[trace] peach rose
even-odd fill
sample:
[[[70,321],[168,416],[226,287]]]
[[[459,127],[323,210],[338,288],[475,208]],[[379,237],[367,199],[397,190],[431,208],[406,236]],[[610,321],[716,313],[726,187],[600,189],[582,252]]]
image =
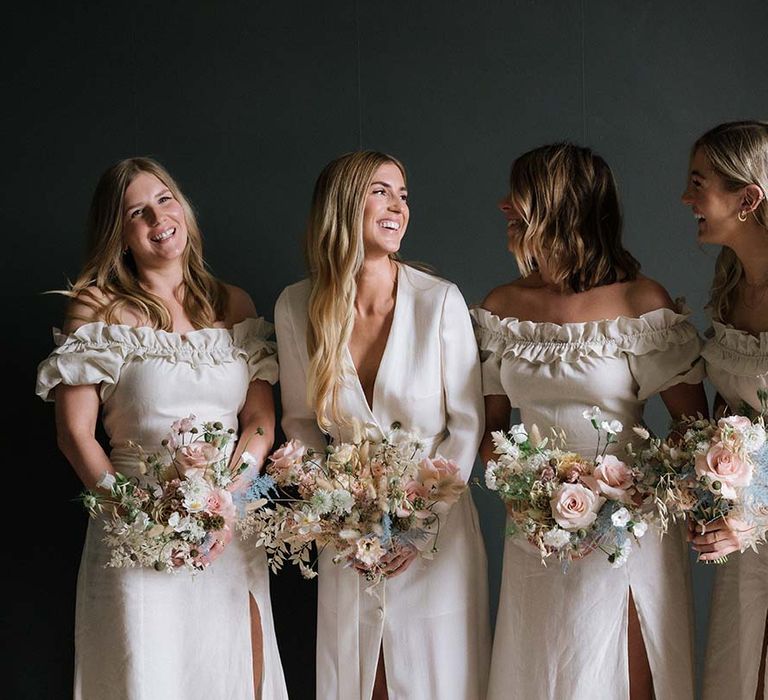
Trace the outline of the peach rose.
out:
[[[289,473],[292,467],[301,461],[306,451],[306,447],[297,439],[291,439],[272,453],[269,458],[272,463],[269,471],[275,474],[280,475]]]
[[[224,489],[213,489],[209,494],[207,500],[206,509],[209,513],[221,515],[227,523],[234,521],[236,513],[234,504],[231,493]]]
[[[552,514],[555,520],[562,528],[571,531],[587,527],[593,523],[601,506],[605,503],[606,499],[600,496],[590,489],[580,484],[572,484],[566,483],[559,487],[554,493],[550,502]]]
[[[700,477],[707,476],[712,484],[716,483],[720,486],[719,490],[710,485],[712,491],[720,494],[726,499],[736,499],[735,487],[744,487],[750,484],[752,476],[752,465],[727,448],[719,441],[706,452],[697,454],[695,460],[695,471]]]
[[[222,458],[219,449],[209,443],[202,441],[197,441],[177,449],[175,461],[181,472],[189,478],[196,474],[202,476],[206,468],[213,463]]]
[[[613,455],[598,457],[597,464],[593,472],[599,492],[611,499],[627,502],[631,500],[627,491],[633,486],[634,480],[632,471],[628,465]]]

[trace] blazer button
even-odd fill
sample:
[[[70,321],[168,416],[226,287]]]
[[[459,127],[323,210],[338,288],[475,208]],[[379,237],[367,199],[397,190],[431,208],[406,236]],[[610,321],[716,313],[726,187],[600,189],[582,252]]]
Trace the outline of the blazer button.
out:
[[[377,613],[380,620],[383,620],[385,616],[385,612],[383,608],[381,608],[381,607],[377,609]]]

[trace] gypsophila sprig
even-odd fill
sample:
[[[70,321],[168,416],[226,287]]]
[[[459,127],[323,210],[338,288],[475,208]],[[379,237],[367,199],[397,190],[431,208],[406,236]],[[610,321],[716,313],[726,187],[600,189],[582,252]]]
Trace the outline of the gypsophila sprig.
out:
[[[515,425],[508,432],[499,431],[491,433],[497,459],[488,461],[485,472],[486,488],[496,492],[506,505],[510,518],[509,535],[526,539],[538,549],[543,563],[552,556],[558,558],[566,569],[571,559],[583,557],[596,549],[603,551],[614,568],[623,565],[629,555],[633,542],[642,537],[655,517],[653,509],[638,487],[639,477],[627,464],[607,452],[609,446],[617,442],[624,426],[617,420],[601,420],[601,409],[596,406],[583,412],[583,417],[590,422],[597,434],[595,458],[591,460],[566,449],[566,435],[561,431],[553,428],[551,436],[543,439],[535,425],[528,431],[524,425]]]
[[[103,516],[106,543],[110,552],[107,567],[150,567],[159,571],[174,572],[183,570],[197,572],[209,566],[231,541],[236,521],[249,517],[266,503],[273,483],[270,477],[258,476],[258,462],[246,451],[237,465],[230,465],[230,456],[237,437],[234,429],[227,429],[218,421],[197,423],[194,414],[173,423],[160,451],[148,453],[138,443],[130,443],[140,462],[140,477],[129,478],[119,473],[104,475],[98,484],[99,490],[82,494],[81,501],[92,516]]]

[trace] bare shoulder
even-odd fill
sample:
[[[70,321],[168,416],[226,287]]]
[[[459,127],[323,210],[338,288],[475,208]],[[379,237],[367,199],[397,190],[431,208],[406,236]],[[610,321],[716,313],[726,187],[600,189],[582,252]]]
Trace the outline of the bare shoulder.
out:
[[[527,280],[521,278],[495,288],[488,293],[481,305],[485,309],[500,318],[518,318],[522,315],[525,315],[524,310],[530,305],[532,295],[536,293]]]
[[[67,307],[63,331],[68,334],[73,332],[78,328],[86,324],[103,320],[103,312],[105,308],[112,300],[111,296],[107,294],[97,287],[92,286],[84,289],[71,299]]]
[[[227,290],[228,296],[226,325],[232,325],[240,322],[248,318],[252,318],[257,316],[257,312],[254,304],[249,294],[239,287],[225,283],[224,285]]]
[[[661,308],[674,309],[674,303],[668,292],[661,284],[650,278],[643,276],[638,276],[638,278],[626,284],[625,296],[626,302],[631,311],[631,315],[636,317]]]

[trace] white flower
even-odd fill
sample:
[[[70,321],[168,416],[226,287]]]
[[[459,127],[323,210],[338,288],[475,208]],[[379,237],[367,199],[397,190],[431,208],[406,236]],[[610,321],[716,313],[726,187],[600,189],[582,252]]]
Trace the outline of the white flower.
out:
[[[642,537],[647,531],[648,527],[647,522],[641,520],[634,523],[632,528],[632,532],[638,539]]]
[[[301,511],[294,512],[293,517],[298,533],[302,536],[321,532],[322,528],[319,515],[310,511]]]
[[[503,431],[493,431],[491,435],[495,448],[495,452],[498,454],[508,455],[516,458],[519,453],[519,448],[511,441],[507,437]]]
[[[338,515],[342,515],[346,513],[350,513],[355,504],[355,500],[352,494],[347,489],[335,489],[331,494],[334,512]]]
[[[613,420],[609,421],[601,421],[600,427],[606,432],[611,435],[616,435],[622,432],[623,428],[623,424],[617,420]]]
[[[114,474],[105,471],[101,478],[99,480],[96,485],[98,488],[102,488],[111,491],[116,482]]]
[[[184,497],[183,504],[187,511],[191,513],[200,512],[206,508],[208,499],[211,489],[207,482],[201,477],[196,476],[185,480],[180,484],[179,489]]]
[[[251,467],[260,466],[260,463],[250,452],[244,451],[241,456],[241,460],[246,464]]]
[[[318,489],[311,497],[310,502],[312,509],[316,512],[321,515],[328,513],[333,509],[333,502],[331,492],[323,489]]]
[[[627,539],[619,548],[612,563],[612,568],[620,568],[626,563],[632,548],[631,540]]]
[[[628,524],[631,519],[631,516],[629,512],[626,508],[622,507],[616,511],[611,515],[611,520],[614,526],[619,527],[624,527]]]
[[[587,409],[582,412],[583,417],[587,420],[593,421],[597,419],[601,414],[601,410],[599,406],[594,406],[590,409]]]
[[[558,550],[564,547],[570,543],[570,533],[558,527],[554,527],[546,532],[543,537],[543,541],[546,546],[556,550]]]
[[[641,439],[646,440],[650,438],[650,433],[644,426],[637,425],[632,428],[633,432],[641,438]]]
[[[766,431],[759,425],[753,425],[744,430],[742,434],[743,445],[747,452],[753,453],[759,450],[766,442]]]
[[[378,538],[374,536],[368,536],[358,540],[356,544],[356,549],[355,558],[366,566],[372,566],[379,562],[386,552]]]
[[[132,524],[132,528],[136,531],[141,532],[145,531],[148,527],[150,522],[149,516],[144,512],[139,512],[136,517]]]
[[[528,435],[525,427],[523,423],[514,425],[510,428],[510,434],[515,443],[520,444],[524,443],[528,439]]]
[[[489,461],[485,471],[485,481],[486,487],[490,490],[497,490],[498,486],[495,471],[498,465],[494,461]]]

